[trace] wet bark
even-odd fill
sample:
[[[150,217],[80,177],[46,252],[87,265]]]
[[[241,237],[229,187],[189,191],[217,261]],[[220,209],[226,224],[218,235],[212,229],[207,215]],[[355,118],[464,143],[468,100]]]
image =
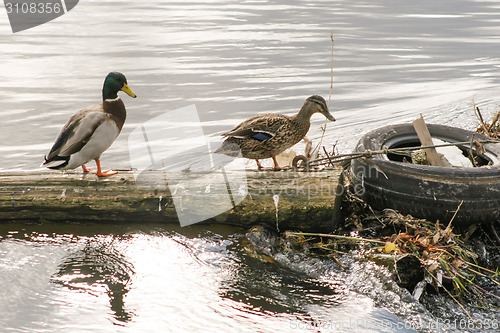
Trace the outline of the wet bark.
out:
[[[160,171],[148,171],[141,173],[137,179],[131,171],[121,171],[116,175],[100,179],[92,174],[83,174],[79,171],[65,173],[48,171],[32,172],[0,172],[0,223],[15,222],[42,222],[46,220],[54,222],[88,223],[179,223],[179,214],[191,213],[203,217],[202,223],[221,223],[248,227],[257,224],[266,224],[283,230],[288,229],[331,232],[335,230],[339,221],[341,199],[343,192],[343,174],[341,169],[315,172],[231,171],[222,183],[212,182],[214,176],[207,173],[183,173],[167,175]],[[235,175],[246,181],[236,189],[229,180]],[[231,208],[226,210],[229,201]]]

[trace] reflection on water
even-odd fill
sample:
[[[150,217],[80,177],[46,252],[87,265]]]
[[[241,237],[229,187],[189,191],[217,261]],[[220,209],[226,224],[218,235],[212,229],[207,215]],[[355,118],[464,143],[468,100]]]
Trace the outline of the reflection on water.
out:
[[[109,297],[110,307],[116,320],[120,322],[127,322],[131,319],[132,314],[127,311],[124,304],[124,298],[129,290],[134,272],[133,266],[119,249],[122,240],[111,236],[103,238],[93,238],[87,241],[84,247],[73,252],[66,256],[59,265],[58,270],[50,280],[73,290],[84,292],[97,296],[105,294]]]
[[[173,225],[69,225],[45,223],[37,225],[13,224],[0,225],[0,285],[5,286],[0,291],[0,326],[15,332],[58,332],[62,329],[71,332],[88,331],[111,332],[235,332],[294,332],[307,329],[325,332],[415,332],[414,326],[421,332],[435,332],[435,325],[443,324],[444,318],[434,317],[404,289],[400,288],[391,278],[391,274],[372,263],[353,260],[353,253],[339,258],[347,268],[341,268],[334,260],[308,257],[304,254],[280,250],[271,254],[275,260],[263,261],[250,256],[244,248],[246,242],[243,229],[221,225],[181,227]],[[495,311],[473,311],[476,320],[495,321]],[[467,322],[467,318],[453,302],[446,305],[459,321]],[[446,332],[459,332],[463,330],[448,327]],[[69,228],[73,233],[61,233]]]
[[[296,113],[308,95],[317,94],[328,97],[330,82],[330,32],[335,36],[333,102],[331,109],[338,122],[328,126],[324,142],[326,146],[336,143],[341,152],[349,152],[362,134],[378,126],[414,120],[422,112],[427,121],[474,129],[477,124],[469,101],[473,95],[486,118],[498,110],[500,6],[494,1],[374,1],[274,0],[233,2],[224,0],[202,1],[81,1],[71,12],[45,25],[13,35],[5,15],[0,17],[0,87],[2,91],[0,134],[0,169],[36,169],[66,120],[79,109],[100,102],[103,77],[111,70],[122,71],[139,98],[125,101],[128,117],[121,135],[103,157],[103,167],[130,168],[127,138],[133,129],[151,119],[192,104],[196,105],[207,141],[216,147],[221,134],[258,112]],[[346,324],[334,329],[312,325],[314,331],[362,332],[401,332],[391,326],[382,328],[372,323],[402,324],[403,320],[414,322],[435,320],[410,295],[387,282],[383,272],[363,264],[352,265],[352,272],[343,272],[327,261],[285,257],[273,265],[248,257],[241,248],[242,229],[226,227],[129,226],[44,224],[36,225],[0,225],[0,326],[12,332],[55,332],[64,331],[135,332],[149,331],[174,332],[293,332],[309,328],[301,324],[330,323]],[[309,137],[318,140],[325,119],[313,116]]]
[[[0,226],[0,285],[5,286],[0,293],[0,324],[15,332],[34,331],[42,327],[49,332],[56,332],[63,328],[69,331],[89,329],[105,332],[122,332],[157,331],[176,332],[215,331],[228,332],[236,330],[243,332],[292,332],[295,326],[307,325],[317,326],[329,321],[347,325],[351,319],[367,325],[383,318],[388,322],[397,323],[402,321],[385,310],[376,309],[372,301],[351,291],[337,272],[338,266],[324,262],[297,260],[294,265],[300,265],[300,269],[290,269],[288,264],[262,262],[247,255],[241,245],[243,235],[240,229],[226,226],[210,226],[211,231],[195,226],[187,228],[156,226],[126,226],[72,225],[66,226],[46,223],[42,225],[13,224]],[[382,329],[370,329],[359,324],[357,332],[382,332]],[[73,228],[73,234],[59,234],[64,228]],[[349,314],[354,308],[356,313]]]
[[[342,285],[337,286],[331,282],[324,282],[312,279],[306,274],[292,273],[287,269],[266,262],[262,262],[254,258],[244,257],[241,269],[238,274],[225,281],[221,286],[221,296],[246,305],[253,312],[257,311],[270,314],[288,314],[306,321],[314,321],[307,309],[314,304],[331,307],[341,304],[345,297],[341,291]]]

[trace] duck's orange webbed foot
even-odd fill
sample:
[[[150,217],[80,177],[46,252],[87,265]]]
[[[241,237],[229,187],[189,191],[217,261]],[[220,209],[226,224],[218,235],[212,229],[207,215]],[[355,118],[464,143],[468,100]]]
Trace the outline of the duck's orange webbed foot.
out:
[[[274,164],[274,171],[281,171],[283,168],[279,166],[279,165],[275,156],[272,157]]]
[[[258,169],[259,172],[261,170],[264,169],[259,160],[257,159],[255,159]]]
[[[96,176],[100,177],[104,177],[114,175],[118,173],[118,172],[113,170],[109,170],[103,171],[101,168],[100,164],[100,160],[96,160],[97,169]]]
[[[114,175],[118,173],[118,172],[113,170],[109,170],[103,171],[102,170],[99,172],[100,171],[96,172],[96,174],[97,176],[102,177]]]
[[[86,165],[82,165],[83,172],[86,173],[92,172],[96,171],[94,169],[90,169],[85,166]]]

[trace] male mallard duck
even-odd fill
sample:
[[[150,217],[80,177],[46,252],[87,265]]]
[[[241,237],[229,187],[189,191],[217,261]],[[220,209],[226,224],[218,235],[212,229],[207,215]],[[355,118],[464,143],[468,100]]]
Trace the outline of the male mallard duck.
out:
[[[219,153],[235,157],[240,155],[246,158],[255,159],[259,169],[263,168],[258,159],[272,158],[274,163],[275,170],[280,170],[276,156],[297,143],[304,138],[308,131],[310,126],[310,118],[314,113],[319,112],[323,114],[328,120],[335,121],[334,117],[330,113],[323,97],[316,95],[307,98],[299,113],[293,116],[289,116],[278,114],[265,114],[257,115],[243,122],[232,130],[221,135],[227,138],[219,149],[214,153]]]
[[[83,109],[74,114],[62,129],[48,155],[43,157],[45,160],[41,166],[53,169],[62,169],[60,170],[73,169],[82,165],[84,172],[92,171],[84,165],[91,160],[95,160],[97,167],[96,176],[108,176],[118,173],[112,170],[102,171],[100,164],[100,157],[103,152],[110,147],[119,134],[122,128],[126,118],[126,110],[123,102],[117,94],[120,90],[134,98],[136,97],[135,93],[128,87],[126,78],[122,73],[116,72],[111,72],[106,76],[102,91],[103,103]]]

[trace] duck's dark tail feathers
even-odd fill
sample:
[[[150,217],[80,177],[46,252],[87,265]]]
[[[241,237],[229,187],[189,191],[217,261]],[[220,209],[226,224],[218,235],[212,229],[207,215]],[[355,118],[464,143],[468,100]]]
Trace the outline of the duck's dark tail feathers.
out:
[[[214,153],[228,155],[226,156],[236,157],[241,156],[241,150],[239,145],[235,143],[228,139],[229,140],[225,140],[222,144]]]
[[[50,169],[62,169],[66,166],[67,166],[69,162],[70,156],[56,156],[52,157],[48,160],[45,154],[44,156],[44,161],[41,165],[41,167],[46,167]]]

